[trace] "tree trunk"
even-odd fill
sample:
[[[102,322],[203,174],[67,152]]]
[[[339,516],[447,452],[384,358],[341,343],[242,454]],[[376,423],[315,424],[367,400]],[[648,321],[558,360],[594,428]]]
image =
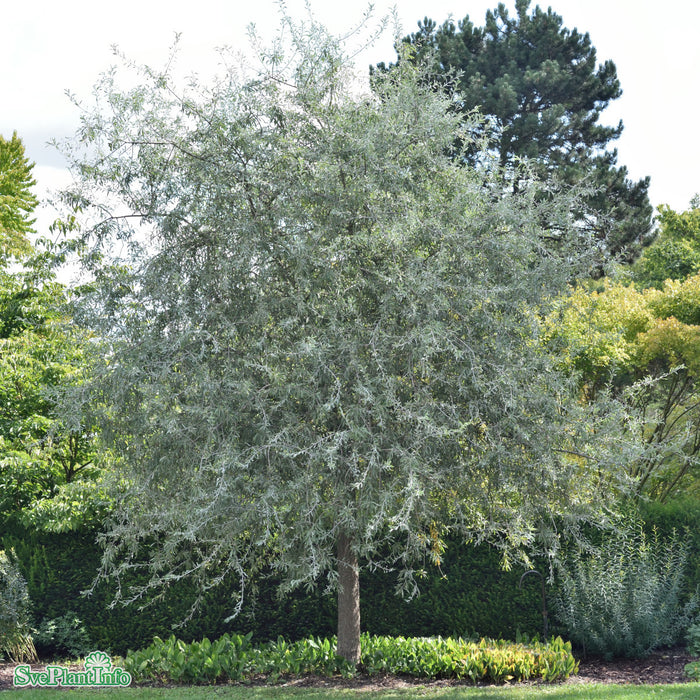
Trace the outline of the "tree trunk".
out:
[[[342,531],[338,537],[337,548],[339,587],[338,594],[338,633],[337,654],[357,666],[360,660],[360,593],[358,559],[351,547],[353,540]]]

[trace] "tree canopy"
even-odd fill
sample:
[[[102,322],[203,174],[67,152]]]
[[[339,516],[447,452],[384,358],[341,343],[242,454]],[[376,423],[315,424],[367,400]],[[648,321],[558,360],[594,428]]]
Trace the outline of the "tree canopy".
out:
[[[262,559],[284,578],[286,588],[320,584],[339,591],[338,653],[356,662],[359,657],[359,568],[395,568],[401,590],[412,592],[415,569],[439,560],[443,534],[450,529],[467,539],[493,541],[506,550],[555,552],[562,532],[573,531],[584,521],[603,522],[616,484],[619,454],[608,451],[610,415],[579,404],[574,383],[558,372],[539,341],[538,309],[583,268],[589,240],[576,226],[566,191],[540,197],[544,184],[524,177],[517,193],[508,188],[498,163],[462,168],[453,148],[477,149],[474,133],[421,66],[408,62],[375,80],[372,93],[358,95],[341,46],[314,23],[303,28],[285,23],[290,42],[262,53],[258,70],[232,69],[215,85],[178,85],[169,73],[143,68],[133,88],[121,89],[117,69],[97,85],[98,107],[83,114],[83,128],[66,150],[79,181],[65,198],[80,214],[85,265],[95,280],[80,298],[75,314],[104,344],[93,384],[105,438],[123,458],[122,492],[105,543],[104,573],[117,575],[142,566],[154,575],[147,586],[123,592],[125,599],[146,594],[154,586],[192,575],[206,588],[232,572],[240,577],[241,591]],[[545,243],[549,225],[558,227],[560,244],[555,253]]]
[[[650,236],[652,209],[647,196],[649,177],[634,183],[628,178],[627,168],[617,166],[617,152],[607,147],[622,134],[623,125],[607,126],[600,123],[600,117],[610,102],[622,94],[614,62],[608,60],[600,65],[589,35],[565,28],[561,17],[550,8],[545,12],[538,6],[530,13],[530,0],[516,0],[516,14],[511,16],[503,3],[487,12],[484,27],[476,26],[467,16],[456,25],[450,19],[440,26],[426,17],[419,25],[419,31],[404,38],[403,43],[414,47],[416,60],[433,57],[432,78],[449,87],[454,99],[453,108],[467,117],[475,108],[494,119],[501,129],[494,146],[502,165],[511,164],[524,157],[536,162],[541,177],[558,177],[569,183],[587,183],[591,193],[579,213],[579,225],[585,225],[608,251],[630,261],[637,257]]]
[[[32,176],[33,165],[26,156],[24,146],[16,131],[9,141],[0,136],[0,261],[4,262],[10,256],[19,257],[31,252],[31,245],[27,236],[34,231],[32,227],[34,221],[31,216],[38,202],[31,188],[36,184]]]
[[[683,212],[677,212],[665,205],[660,206],[658,220],[659,228],[656,240],[645,250],[633,268],[633,279],[639,286],[662,288],[668,279],[682,281],[700,272],[700,199],[696,196],[691,203],[689,209]]]
[[[54,530],[71,529],[95,517],[100,508],[95,500],[96,488],[91,478],[96,476],[94,434],[78,419],[67,424],[60,416],[59,404],[65,399],[63,392],[80,383],[86,362],[85,340],[67,317],[67,294],[62,285],[52,280],[38,281],[32,270],[25,274],[0,272],[0,527],[32,524]]]
[[[0,530],[15,525],[23,527],[30,523],[50,529],[70,529],[95,516],[99,507],[91,496],[95,484],[81,478],[95,475],[93,434],[73,416],[69,426],[59,416],[60,393],[79,383],[85,362],[85,341],[68,317],[68,294],[64,286],[57,282],[47,263],[52,254],[46,249],[37,252],[27,237],[33,230],[33,213],[37,203],[32,175],[33,164],[27,159],[21,139],[14,133],[10,141],[0,138]],[[12,257],[22,260],[25,269],[9,271],[8,263]]]
[[[635,460],[630,460],[627,466],[635,480],[638,493],[664,500],[673,495],[696,492],[700,470],[700,384],[700,276],[695,275],[683,281],[667,280],[662,290],[651,288],[639,292],[632,286],[607,281],[600,291],[590,291],[580,285],[572,294],[562,296],[545,321],[547,338],[564,343],[555,345],[562,365],[580,377],[584,396],[589,401],[594,401],[598,392],[612,385],[639,420],[627,423],[625,430],[638,433],[632,439],[647,447]]]

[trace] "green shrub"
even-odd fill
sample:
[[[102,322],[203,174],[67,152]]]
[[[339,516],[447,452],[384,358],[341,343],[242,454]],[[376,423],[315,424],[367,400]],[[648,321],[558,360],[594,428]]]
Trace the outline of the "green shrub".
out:
[[[686,631],[686,635],[687,649],[688,653],[694,656],[700,656],[700,621],[696,621],[695,623],[690,625]]]
[[[33,640],[38,653],[43,658],[69,657],[74,658],[83,657],[94,649],[83,623],[74,611],[69,611],[56,618],[44,618],[33,634]]]
[[[30,634],[29,621],[29,599],[26,582],[17,567],[4,551],[0,551],[0,652],[8,655],[14,662],[35,661],[37,657]]]
[[[307,674],[348,676],[354,673],[353,666],[335,654],[336,638],[311,638],[290,643],[281,638],[274,642],[254,647],[250,635],[226,635],[212,643],[208,639],[188,644],[171,636],[166,642],[157,637],[147,649],[127,654],[124,667],[136,681],[153,681],[197,684],[244,680],[254,675],[263,674],[273,683],[283,676],[299,676]],[[361,639],[362,651],[360,668],[370,674],[389,673],[428,678],[467,678],[475,682],[501,683],[531,679],[547,681],[563,680],[579,668],[571,652],[571,645],[558,638],[547,644],[534,643],[527,645],[484,639],[477,643],[453,638],[396,638],[365,635]]]
[[[700,681],[700,661],[694,661],[685,665],[684,670],[686,676],[691,679],[696,681]]]
[[[594,552],[569,558],[562,570],[560,583],[554,599],[554,610],[570,639],[583,648],[584,652],[609,658],[615,656],[641,657],[658,647],[675,643],[690,621],[692,613],[699,606],[696,595],[684,606],[679,603],[687,555],[687,547],[674,532],[669,540],[661,541],[656,534],[648,537],[639,526],[632,530],[609,536]]]

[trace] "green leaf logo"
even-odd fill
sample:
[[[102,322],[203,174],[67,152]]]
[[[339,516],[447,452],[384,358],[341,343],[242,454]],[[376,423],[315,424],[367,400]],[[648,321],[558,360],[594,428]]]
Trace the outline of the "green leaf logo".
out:
[[[99,667],[108,670],[111,668],[111,662],[110,658],[106,653],[99,651],[94,651],[86,657],[84,666],[86,670]]]

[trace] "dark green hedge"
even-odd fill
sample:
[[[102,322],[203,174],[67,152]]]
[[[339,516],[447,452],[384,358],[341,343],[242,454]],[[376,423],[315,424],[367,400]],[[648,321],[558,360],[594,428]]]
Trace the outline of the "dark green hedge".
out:
[[[469,635],[514,639],[519,631],[529,635],[542,634],[541,583],[533,576],[524,581],[522,588],[518,586],[523,570],[519,568],[504,572],[500,564],[500,554],[493,548],[486,546],[472,547],[452,541],[448,546],[439,571],[431,567],[425,580],[420,583],[421,595],[407,602],[394,595],[395,579],[388,575],[365,575],[362,581],[363,627],[373,634],[392,636]]]
[[[678,534],[687,537],[688,549],[688,556],[686,564],[686,584],[684,593],[687,598],[700,587],[700,500],[688,498],[668,503],[647,502],[640,504],[640,509],[645,525],[645,529],[650,533],[655,529],[662,541],[672,537],[674,531]]]
[[[536,576],[527,577],[521,590],[518,586],[522,569],[506,572],[500,569],[498,552],[488,546],[471,547],[454,542],[449,545],[440,569],[431,568],[420,585],[421,595],[407,602],[394,594],[395,578],[389,574],[363,573],[361,583],[363,630],[371,634],[396,636],[469,635],[514,639],[518,633],[542,634],[540,583]],[[101,556],[92,533],[53,534],[32,532],[4,533],[0,547],[14,550],[21,569],[27,580],[37,623],[46,618],[57,618],[73,610],[84,623],[95,647],[119,653],[149,645],[155,635],[166,638],[173,632],[173,625],[187,616],[194,594],[187,582],[172,586],[162,600],[139,612],[134,606],[109,608],[114,592],[104,584],[89,598],[80,594],[91,585]],[[253,632],[254,641],[262,642],[282,636],[293,641],[310,635],[330,636],[336,632],[336,608],[334,598],[318,592],[298,592],[279,601],[274,580],[260,579],[258,599],[248,602],[240,616],[228,624],[223,622],[232,610],[231,597],[238,584],[234,580],[209,593],[204,607],[188,625],[175,631],[184,641],[218,637],[227,632]],[[662,539],[674,531],[688,534],[690,548],[686,576],[686,595],[690,595],[700,584],[700,502],[691,500],[664,505],[655,503],[642,504],[641,509],[648,530],[655,528]],[[550,625],[550,633],[567,633]]]
[[[114,596],[113,589],[103,584],[90,596],[81,595],[91,585],[98,568],[100,552],[92,533],[68,533],[62,534],[28,533],[23,536],[4,536],[2,544],[4,549],[13,549],[20,568],[27,581],[33,609],[33,617],[37,623],[46,618],[56,618],[72,610],[82,620],[95,648],[123,654],[128,648],[138,648],[150,643],[155,635],[172,634],[172,623],[185,618],[194,596],[188,585],[176,585],[169,590],[163,600],[140,612],[135,606],[109,608]],[[212,604],[204,607],[194,620],[181,630],[181,636],[193,639],[227,630],[220,621],[225,617],[221,600],[211,600]]]
[[[433,568],[421,583],[421,595],[405,602],[394,593],[395,578],[388,574],[364,573],[361,582],[363,630],[371,634],[425,636],[454,634],[514,638],[518,631],[533,635],[542,632],[540,585],[538,581],[529,578],[520,591],[518,584],[522,571],[505,572],[500,568],[498,553],[487,547],[473,548],[453,542],[448,549],[440,570]],[[171,634],[173,624],[183,619],[189,610],[194,593],[185,582],[172,586],[162,600],[139,612],[135,606],[108,608],[114,593],[107,585],[101,585],[89,598],[80,594],[91,585],[101,555],[91,533],[48,534],[35,532],[3,536],[2,547],[13,548],[20,567],[28,582],[36,621],[58,617],[73,610],[83,622],[96,648],[121,653],[148,645],[156,634],[164,638]],[[223,621],[232,611],[231,596],[238,582],[233,581],[209,593],[206,604],[192,621],[176,632],[186,642],[207,637],[216,638],[227,632],[253,632],[255,641],[267,641],[281,635],[289,639],[299,639],[309,635],[330,636],[336,632],[336,609],[334,597],[323,595],[320,590],[309,593],[300,591],[281,600],[277,598],[274,579],[260,579],[257,599],[248,602],[240,616],[228,624]]]

